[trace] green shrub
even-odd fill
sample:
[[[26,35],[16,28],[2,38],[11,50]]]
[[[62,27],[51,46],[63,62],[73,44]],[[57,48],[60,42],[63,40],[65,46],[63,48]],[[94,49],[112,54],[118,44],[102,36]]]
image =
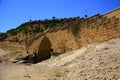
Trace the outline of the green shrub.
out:
[[[5,33],[1,33],[0,36],[0,40],[5,40],[7,38],[7,34]]]

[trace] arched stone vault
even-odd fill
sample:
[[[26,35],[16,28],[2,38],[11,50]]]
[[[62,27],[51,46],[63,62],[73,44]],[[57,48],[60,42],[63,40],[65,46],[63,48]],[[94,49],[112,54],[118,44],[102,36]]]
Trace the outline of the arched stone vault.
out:
[[[47,59],[49,59],[51,56],[50,51],[51,47],[51,43],[49,39],[47,39],[49,38],[45,36],[42,40],[40,44],[39,45],[37,56],[37,61],[41,61]]]

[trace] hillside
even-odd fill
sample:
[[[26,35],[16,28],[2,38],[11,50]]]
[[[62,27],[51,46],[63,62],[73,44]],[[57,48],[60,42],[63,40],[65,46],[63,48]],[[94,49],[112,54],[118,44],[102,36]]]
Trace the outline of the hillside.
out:
[[[25,50],[25,46],[21,45],[17,43],[1,42],[0,43],[0,61],[12,61],[16,58],[20,56],[22,56],[26,54]]]
[[[42,20],[38,20],[32,21],[31,20],[28,22],[23,23],[19,26],[17,28],[8,30],[6,33],[0,33],[0,41],[4,41],[15,42],[22,44],[26,45],[24,44],[26,44],[26,40],[31,40],[36,36],[40,35],[46,31],[47,30],[52,29],[50,28],[62,27],[66,25],[67,24],[69,24],[73,22],[77,21],[81,19],[80,17],[76,17],[64,18],[59,19],[55,17],[51,17],[53,18],[49,20],[49,19]]]
[[[0,64],[0,80],[119,80],[120,78],[120,53],[120,39],[113,39],[106,42],[96,43],[94,43],[90,44],[75,51],[69,52],[67,52],[56,57],[53,56],[52,58],[44,61],[40,63],[36,64],[27,65],[23,64],[18,64],[4,63]]]

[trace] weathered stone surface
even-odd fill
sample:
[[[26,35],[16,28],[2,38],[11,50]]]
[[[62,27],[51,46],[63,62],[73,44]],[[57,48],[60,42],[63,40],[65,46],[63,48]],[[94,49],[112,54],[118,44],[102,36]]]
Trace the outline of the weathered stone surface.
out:
[[[45,35],[48,38],[51,44],[51,46],[55,52],[71,51],[81,48],[81,47],[86,45],[90,43],[97,42],[105,41],[115,38],[119,38],[120,36],[120,8],[117,9],[103,15],[96,15],[87,19],[82,20],[76,23],[77,24],[73,23],[69,25],[66,25],[66,27],[59,29],[55,29],[49,32],[49,31],[39,37],[38,39],[34,40],[32,44],[28,46],[28,50],[31,54],[35,49],[38,53],[40,47],[38,46],[41,44],[42,40],[44,37]]]

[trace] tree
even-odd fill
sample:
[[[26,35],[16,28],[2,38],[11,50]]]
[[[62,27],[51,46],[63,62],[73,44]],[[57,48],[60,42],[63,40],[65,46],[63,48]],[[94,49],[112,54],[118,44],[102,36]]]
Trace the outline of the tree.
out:
[[[52,20],[55,20],[57,18],[54,16],[53,15]]]
[[[35,32],[39,33],[40,31],[40,27],[38,26],[36,27],[35,28]]]
[[[27,26],[23,27],[23,34],[24,32],[27,36],[29,29],[26,27]]]

